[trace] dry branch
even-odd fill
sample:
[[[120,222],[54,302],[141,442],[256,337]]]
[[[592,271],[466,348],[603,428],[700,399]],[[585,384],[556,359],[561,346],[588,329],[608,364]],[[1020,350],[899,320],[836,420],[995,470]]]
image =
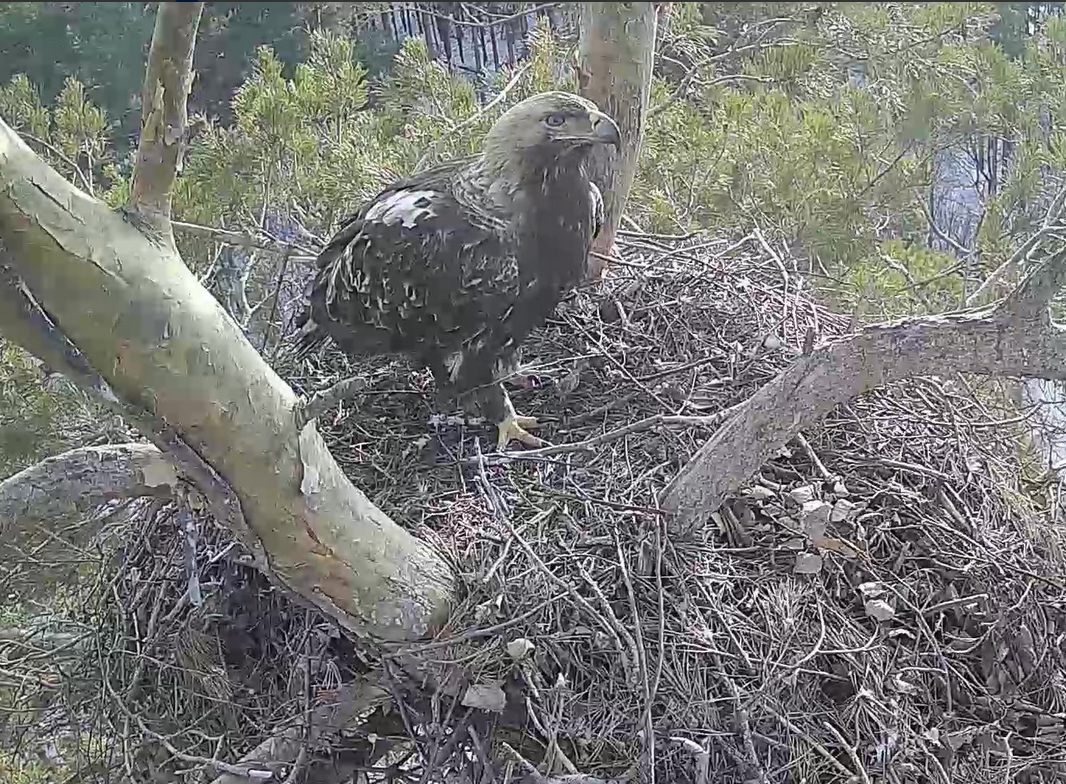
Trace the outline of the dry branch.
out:
[[[182,168],[187,122],[187,101],[193,78],[192,66],[196,34],[204,4],[200,2],[166,2],[159,4],[142,95],[142,124],[131,188],[129,208],[143,218],[172,243],[173,239],[170,225],[171,193],[175,178]]]
[[[662,504],[671,515],[674,529],[682,532],[700,524],[793,436],[823,418],[838,405],[876,387],[920,375],[934,375],[947,371],[1066,380],[1066,331],[1051,322],[1047,304],[1061,286],[1066,269],[1066,252],[1061,252],[1033,268],[1012,294],[994,309],[911,319],[866,327],[857,334],[833,340],[814,349],[748,399],[728,422],[692,457],[666,489]]]

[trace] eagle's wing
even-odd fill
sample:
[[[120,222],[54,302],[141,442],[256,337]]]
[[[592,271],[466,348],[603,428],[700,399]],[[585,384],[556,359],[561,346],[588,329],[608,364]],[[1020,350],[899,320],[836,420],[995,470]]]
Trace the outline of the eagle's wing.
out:
[[[519,268],[506,228],[486,212],[459,202],[452,189],[469,164],[469,159],[442,165],[401,180],[378,194],[347,220],[318,257],[316,274],[309,291],[310,308],[300,348],[302,354],[331,336],[342,348],[351,351],[418,353],[428,360],[443,360],[483,334],[505,323],[519,294]]]

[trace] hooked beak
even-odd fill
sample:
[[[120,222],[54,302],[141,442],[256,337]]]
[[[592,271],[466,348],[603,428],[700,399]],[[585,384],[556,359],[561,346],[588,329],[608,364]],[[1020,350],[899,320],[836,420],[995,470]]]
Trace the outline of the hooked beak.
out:
[[[614,120],[609,116],[600,112],[591,112],[590,117],[592,122],[593,132],[592,140],[597,143],[613,145],[616,149],[620,147],[621,143],[620,132],[618,127]]]

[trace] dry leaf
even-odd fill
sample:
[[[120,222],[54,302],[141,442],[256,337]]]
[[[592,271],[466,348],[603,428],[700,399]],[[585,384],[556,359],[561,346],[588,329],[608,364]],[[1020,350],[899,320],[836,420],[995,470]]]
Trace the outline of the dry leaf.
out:
[[[822,567],[822,556],[811,553],[798,553],[794,565],[793,572],[797,574],[816,574],[820,572]]]
[[[832,492],[838,496],[846,496],[851,495],[845,484],[841,481],[838,481],[834,484]]]
[[[844,499],[840,499],[835,502],[832,509],[831,518],[831,522],[841,522],[846,520],[855,512],[856,504]]]
[[[801,519],[804,531],[817,546],[824,538],[831,511],[831,507],[825,502],[814,500],[803,503],[801,513]]]
[[[826,537],[817,543],[821,549],[834,552],[848,559],[853,560],[859,557],[860,553],[854,546],[843,540],[831,537]]]
[[[477,709],[502,713],[506,706],[506,696],[503,689],[496,685],[483,684],[470,686],[467,690],[462,699],[463,706]]]
[[[502,607],[503,595],[498,593],[496,596],[478,605],[475,609],[475,619],[478,624],[482,625],[495,620]]]
[[[789,496],[798,504],[802,505],[814,499],[816,494],[816,488],[812,485],[806,485],[795,488],[789,492]]]
[[[526,658],[531,654],[535,647],[533,643],[526,638],[518,638],[507,644],[506,649],[510,657],[516,661],[520,661]]]
[[[885,593],[885,588],[883,584],[879,582],[866,582],[858,585],[858,589],[867,599],[877,598]]]
[[[751,488],[746,492],[748,496],[756,500],[766,500],[774,498],[776,494],[774,491],[761,485],[758,485]]]
[[[899,693],[911,695],[918,693],[919,687],[905,680],[897,673],[895,673],[891,684]]]
[[[893,607],[885,601],[878,599],[870,599],[865,604],[865,611],[868,616],[872,617],[881,622],[890,620],[895,616],[895,611]]]

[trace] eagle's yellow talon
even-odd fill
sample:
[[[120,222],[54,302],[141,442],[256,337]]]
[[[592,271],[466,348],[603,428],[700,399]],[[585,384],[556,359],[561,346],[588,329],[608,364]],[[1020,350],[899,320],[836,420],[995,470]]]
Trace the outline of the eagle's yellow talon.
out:
[[[547,442],[527,432],[524,428],[532,428],[538,425],[537,418],[511,414],[498,424],[498,438],[497,451],[503,451],[512,438],[529,447],[536,448],[547,446]]]

